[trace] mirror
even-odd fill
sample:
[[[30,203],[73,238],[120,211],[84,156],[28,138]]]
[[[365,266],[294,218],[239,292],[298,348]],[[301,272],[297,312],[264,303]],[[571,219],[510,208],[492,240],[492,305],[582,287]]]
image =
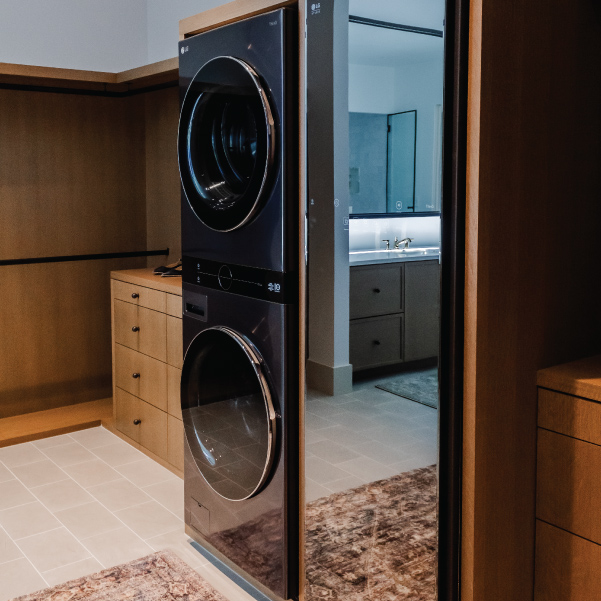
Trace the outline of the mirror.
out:
[[[350,218],[439,212],[441,199],[443,62],[444,58],[443,31],[439,30],[351,15],[349,26],[349,211]]]

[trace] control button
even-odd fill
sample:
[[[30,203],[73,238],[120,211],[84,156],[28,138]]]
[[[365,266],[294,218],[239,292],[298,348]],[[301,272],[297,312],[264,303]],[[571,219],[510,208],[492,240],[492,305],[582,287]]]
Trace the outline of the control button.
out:
[[[228,266],[224,265],[220,267],[218,274],[218,280],[220,285],[223,290],[230,290],[233,280],[231,271]]]

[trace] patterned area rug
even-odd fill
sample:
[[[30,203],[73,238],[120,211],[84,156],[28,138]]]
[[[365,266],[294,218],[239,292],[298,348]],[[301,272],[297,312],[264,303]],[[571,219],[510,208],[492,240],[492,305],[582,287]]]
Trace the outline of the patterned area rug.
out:
[[[437,485],[436,466],[430,466],[319,499],[307,505],[307,599],[311,601],[323,600],[366,601],[434,601],[436,597],[437,512]]]
[[[398,375],[392,380],[376,385],[377,388],[425,405],[434,408],[438,408],[438,370],[435,368],[403,373]]]
[[[228,601],[216,591],[191,568],[171,551],[162,551],[143,558],[56,586],[36,593],[20,597],[12,601]]]

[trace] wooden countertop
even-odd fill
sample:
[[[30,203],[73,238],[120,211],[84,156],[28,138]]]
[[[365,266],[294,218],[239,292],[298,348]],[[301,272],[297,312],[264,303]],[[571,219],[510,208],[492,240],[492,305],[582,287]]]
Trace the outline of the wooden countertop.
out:
[[[537,382],[538,386],[581,397],[601,402],[601,355],[600,355],[537,371]]]
[[[133,269],[127,270],[111,271],[110,276],[113,279],[157,290],[176,295],[182,296],[182,277],[164,277],[153,275],[153,268],[143,268],[141,269]]]

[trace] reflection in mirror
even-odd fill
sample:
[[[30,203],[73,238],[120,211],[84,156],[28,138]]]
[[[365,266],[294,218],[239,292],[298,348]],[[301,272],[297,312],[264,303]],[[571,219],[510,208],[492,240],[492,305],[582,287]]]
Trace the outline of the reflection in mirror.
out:
[[[307,389],[305,423],[306,542],[306,599],[374,601],[436,598],[438,410],[441,160],[444,0],[335,0],[331,14],[322,2],[319,20],[308,14],[307,53],[307,140],[308,188],[307,211]],[[319,85],[320,94],[310,94]]]

